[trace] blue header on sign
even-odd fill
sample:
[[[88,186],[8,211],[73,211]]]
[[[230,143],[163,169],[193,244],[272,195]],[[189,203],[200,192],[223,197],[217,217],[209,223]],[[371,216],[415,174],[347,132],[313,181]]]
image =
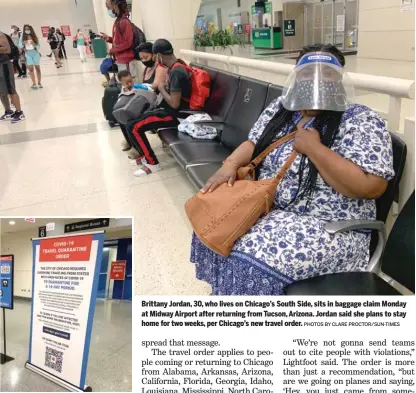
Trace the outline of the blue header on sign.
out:
[[[328,53],[312,53],[302,56],[302,57],[297,64],[296,67],[298,67],[309,64],[318,63],[324,63],[333,65],[342,68],[341,64],[340,63],[336,57]]]

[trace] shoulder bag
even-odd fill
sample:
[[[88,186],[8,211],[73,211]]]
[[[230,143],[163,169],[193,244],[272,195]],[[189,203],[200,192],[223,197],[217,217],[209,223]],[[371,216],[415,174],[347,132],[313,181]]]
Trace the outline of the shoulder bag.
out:
[[[247,166],[238,169],[237,179],[233,186],[229,187],[227,183],[222,184],[213,192],[204,194],[199,192],[186,202],[185,209],[195,233],[202,243],[215,252],[226,257],[230,254],[236,240],[246,233],[257,221],[264,214],[268,214],[273,205],[276,188],[296,158],[297,152],[293,151],[283,166],[273,179],[254,180],[254,170],[272,150],[296,137],[296,130],[290,134],[276,141],[266,149]],[[252,179],[245,179],[248,175]]]

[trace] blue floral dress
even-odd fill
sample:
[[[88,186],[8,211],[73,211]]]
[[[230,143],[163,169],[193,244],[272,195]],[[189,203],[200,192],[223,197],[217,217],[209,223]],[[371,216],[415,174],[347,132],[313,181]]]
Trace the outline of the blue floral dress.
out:
[[[243,236],[236,242],[229,257],[224,257],[215,253],[202,244],[194,234],[192,241],[191,261],[196,265],[196,275],[198,279],[208,282],[212,287],[212,295],[282,295],[285,286],[296,281],[319,275],[350,271],[364,271],[368,265],[370,234],[354,231],[330,235],[323,229],[326,222],[353,219],[376,219],[376,205],[374,200],[358,200],[344,196],[336,191],[318,175],[315,191],[307,205],[307,199],[297,199],[294,203],[289,204],[298,189],[299,181],[298,173],[301,156],[299,155],[276,191],[274,209],[262,218]],[[365,172],[390,180],[394,176],[391,138],[382,119],[373,111],[367,107],[353,104],[343,114],[338,135],[333,143],[332,150],[359,166]],[[285,163],[293,148],[293,140],[269,153],[261,165],[259,179],[274,177],[279,168]],[[256,143],[269,122],[280,108],[280,97],[264,111],[249,133],[249,139]],[[279,132],[277,139],[293,130],[288,125]],[[295,112],[293,118],[294,123],[300,122],[301,113]]]

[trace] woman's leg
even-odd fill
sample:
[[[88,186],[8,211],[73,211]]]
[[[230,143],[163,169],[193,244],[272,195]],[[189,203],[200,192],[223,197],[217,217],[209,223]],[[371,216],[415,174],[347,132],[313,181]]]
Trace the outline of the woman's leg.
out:
[[[61,48],[64,56],[65,58],[66,60],[67,58],[66,50],[64,42],[62,42]]]
[[[84,44],[82,47],[82,53],[84,63],[86,60],[87,62],[86,53],[86,47]]]
[[[135,172],[136,177],[152,173],[160,169],[158,160],[150,144],[146,135],[147,131],[164,127],[175,127],[178,123],[178,119],[164,109],[158,109],[156,110],[145,113],[138,121],[130,123],[126,127],[130,137],[132,144],[139,152],[142,150],[147,163],[144,168]]]
[[[36,65],[34,66],[35,68],[37,78],[38,86],[41,86],[41,72],[40,65]]]
[[[13,64],[16,69],[18,72],[18,77],[21,77],[23,74],[22,70],[19,64],[19,58],[13,60]]]
[[[82,46],[78,45],[77,44],[77,49],[79,53],[80,59],[82,61],[83,61],[82,52]]]
[[[58,68],[62,66],[61,60],[59,56],[59,49],[57,48],[55,49],[52,50],[52,51],[54,55],[55,60],[57,64],[57,66]]]
[[[32,81],[32,87],[36,86],[36,82],[34,70],[34,66],[32,65],[28,65],[29,73],[30,77]]]

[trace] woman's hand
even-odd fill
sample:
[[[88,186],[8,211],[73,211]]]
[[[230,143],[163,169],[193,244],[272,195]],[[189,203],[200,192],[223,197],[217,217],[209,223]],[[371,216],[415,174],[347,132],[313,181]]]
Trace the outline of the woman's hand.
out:
[[[100,32],[100,35],[102,39],[107,40],[108,39],[108,35],[102,32]]]
[[[294,148],[297,152],[308,156],[310,151],[311,153],[314,149],[321,144],[320,135],[318,131],[313,128],[309,128],[305,129],[300,127],[297,132],[294,143]]]
[[[225,163],[207,182],[204,187],[200,190],[202,193],[211,192],[215,190],[219,186],[224,183],[228,183],[229,186],[232,187],[236,179],[237,175],[237,169],[235,165],[229,163]]]

